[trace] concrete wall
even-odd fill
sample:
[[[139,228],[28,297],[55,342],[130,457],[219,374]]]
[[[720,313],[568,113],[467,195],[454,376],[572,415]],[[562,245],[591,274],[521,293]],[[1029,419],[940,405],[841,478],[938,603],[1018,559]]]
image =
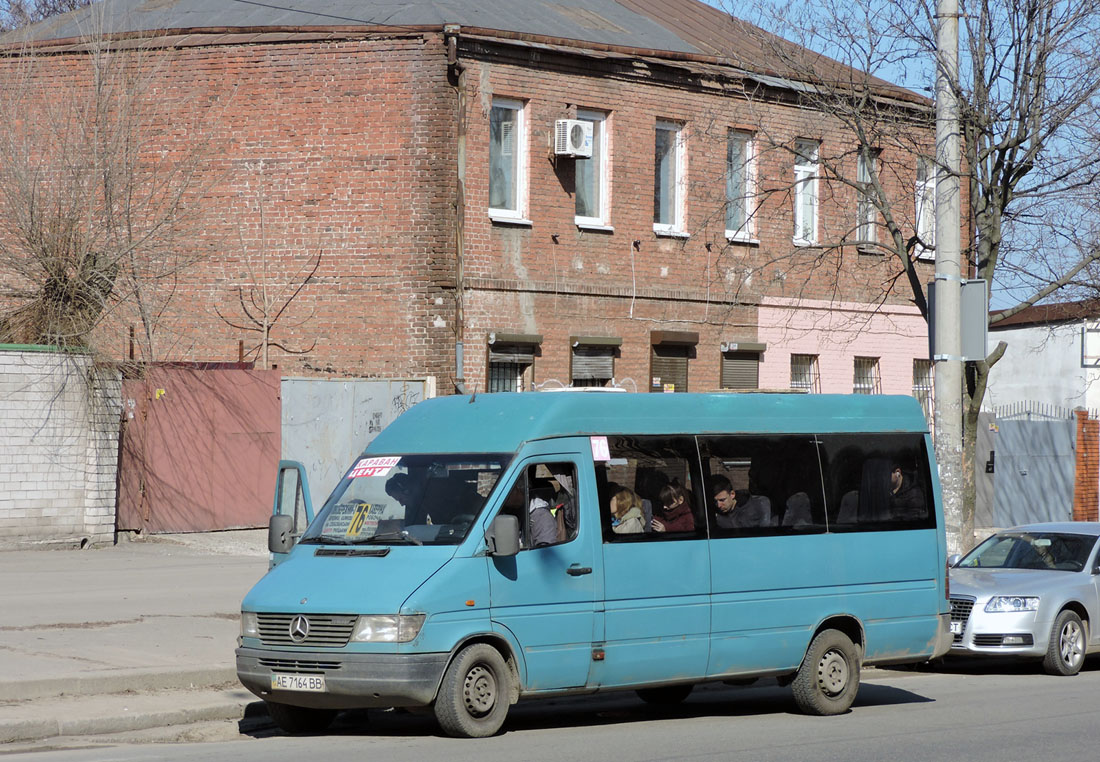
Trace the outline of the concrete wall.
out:
[[[0,349],[0,548],[109,544],[114,542],[120,396],[120,380],[117,372],[94,369],[88,357],[39,351]]]
[[[1008,345],[1005,355],[992,369],[984,405],[988,408],[1003,406],[1018,402],[1043,403],[1071,409],[1077,407],[1092,409],[1100,408],[1100,369],[1085,366],[1082,360],[1082,327],[1080,322],[1058,325],[1021,327],[990,332],[990,344],[1004,340]]]

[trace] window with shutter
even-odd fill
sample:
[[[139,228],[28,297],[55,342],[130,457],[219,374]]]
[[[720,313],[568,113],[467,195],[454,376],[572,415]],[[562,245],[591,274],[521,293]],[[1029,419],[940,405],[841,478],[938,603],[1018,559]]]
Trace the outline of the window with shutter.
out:
[[[572,364],[572,384],[576,387],[606,386],[614,376],[614,346],[582,346],[573,347]]]
[[[654,344],[652,348],[651,363],[651,383],[650,390],[654,392],[688,392],[688,361],[691,347],[680,345]]]
[[[733,351],[722,353],[722,359],[720,381],[720,387],[726,389],[759,389],[759,364],[760,356],[758,352]]]

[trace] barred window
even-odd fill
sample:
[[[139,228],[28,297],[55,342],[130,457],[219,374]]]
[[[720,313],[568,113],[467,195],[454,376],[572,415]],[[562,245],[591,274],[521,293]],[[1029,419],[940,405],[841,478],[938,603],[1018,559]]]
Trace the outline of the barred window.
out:
[[[912,395],[920,402],[927,421],[931,422],[933,418],[934,407],[933,386],[933,365],[930,360],[922,359],[915,359],[913,363],[913,378]]]
[[[881,389],[878,358],[862,357],[855,357],[854,364],[853,394],[881,394]]]
[[[820,393],[820,381],[818,367],[818,355],[791,354],[791,380],[790,384],[792,389],[802,389],[812,393]]]

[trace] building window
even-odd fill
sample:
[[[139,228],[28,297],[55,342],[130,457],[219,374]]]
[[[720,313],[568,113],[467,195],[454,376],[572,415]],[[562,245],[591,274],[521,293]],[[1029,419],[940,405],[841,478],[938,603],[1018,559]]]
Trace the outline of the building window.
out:
[[[573,387],[601,387],[609,385],[614,377],[614,360],[622,339],[597,337],[571,337],[572,352],[571,363],[571,382]]]
[[[759,375],[760,353],[755,351],[723,351],[721,360],[720,383],[720,388],[727,389],[759,389]]]
[[[820,381],[817,355],[791,354],[791,388],[804,390],[811,393],[820,393]]]
[[[913,363],[913,381],[912,394],[920,403],[927,421],[931,423],[933,419],[934,407],[933,388],[933,365],[930,360],[922,359],[915,359]]]
[[[607,115],[597,112],[578,110],[577,119],[590,122],[593,127],[591,158],[579,158],[575,160],[575,221],[577,225],[606,226],[609,222],[609,189],[608,144],[606,131]]]
[[[526,192],[525,123],[523,103],[514,100],[494,98],[490,118],[490,144],[489,211],[491,217],[523,219]]]
[[[795,222],[794,243],[801,245],[812,245],[818,242],[817,232],[818,222],[818,143],[814,141],[798,140],[795,146],[795,155],[794,210]]]
[[[918,238],[916,253],[919,258],[929,259],[934,257],[936,230],[936,172],[934,164],[928,159],[922,158],[918,160],[915,194],[915,231]]]
[[[688,392],[688,369],[689,361],[695,354],[695,346],[698,342],[698,334],[694,332],[668,331],[652,331],[651,338],[650,392]]]
[[[873,184],[878,158],[878,151],[874,149],[866,149],[860,151],[857,158],[857,168],[858,198],[857,243],[862,244],[874,244],[877,240],[876,224],[878,217],[878,211],[874,200],[875,196]]]
[[[855,357],[854,365],[853,394],[880,394],[881,390],[878,358],[862,357]]]
[[[654,209],[653,228],[655,232],[668,234],[682,233],[684,229],[683,198],[683,187],[686,174],[686,157],[684,141],[681,126],[670,122],[658,121],[655,130],[654,199]]]
[[[750,137],[747,133],[730,130],[727,139],[726,188],[726,235],[727,239],[751,240],[753,236],[751,199],[752,179],[752,145]]]
[[[533,364],[542,339],[541,335],[530,335],[490,333],[488,344],[488,392],[512,392],[523,391],[531,386],[533,379]]]

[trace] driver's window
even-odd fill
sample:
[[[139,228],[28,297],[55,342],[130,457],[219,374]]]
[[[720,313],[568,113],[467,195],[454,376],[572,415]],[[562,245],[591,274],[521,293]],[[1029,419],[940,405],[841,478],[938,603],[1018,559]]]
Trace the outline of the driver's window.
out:
[[[519,520],[521,531],[521,547],[525,549],[555,545],[573,540],[577,536],[578,512],[576,469],[572,463],[539,463],[526,466],[507,495],[501,513],[515,515]]]

